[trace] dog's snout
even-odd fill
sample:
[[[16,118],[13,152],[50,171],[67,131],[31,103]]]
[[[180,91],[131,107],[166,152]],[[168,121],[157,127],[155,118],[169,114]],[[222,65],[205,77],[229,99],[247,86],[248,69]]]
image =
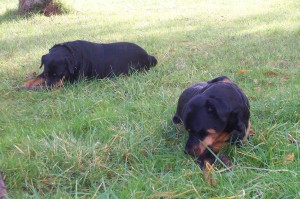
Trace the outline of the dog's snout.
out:
[[[191,155],[193,157],[198,157],[200,154],[201,153],[199,148],[197,146],[193,145],[194,146],[189,146],[185,147],[184,152],[185,153]]]

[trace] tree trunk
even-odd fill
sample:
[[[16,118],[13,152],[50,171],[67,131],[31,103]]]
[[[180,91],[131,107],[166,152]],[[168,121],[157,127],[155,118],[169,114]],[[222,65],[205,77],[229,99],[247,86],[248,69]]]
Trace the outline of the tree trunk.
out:
[[[0,174],[0,199],[8,199],[8,196],[4,182],[2,178],[1,171]]]
[[[28,12],[37,11],[43,11],[43,10],[50,2],[50,0],[19,0],[19,7],[18,9],[21,14],[24,14]]]

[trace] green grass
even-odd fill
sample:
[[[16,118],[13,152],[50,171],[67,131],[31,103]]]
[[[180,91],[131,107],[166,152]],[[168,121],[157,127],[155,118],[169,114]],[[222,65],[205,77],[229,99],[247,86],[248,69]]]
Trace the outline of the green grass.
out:
[[[77,0],[70,3],[75,11],[67,15],[48,17],[37,15],[25,18],[16,15],[18,0],[1,0],[0,8],[0,169],[4,172],[10,198],[188,198],[300,198],[300,164],[299,143],[290,143],[287,138],[288,133],[299,140],[300,136],[300,24],[300,3],[296,0],[271,0],[261,1],[215,0],[211,1],[183,0],[149,1],[127,0],[115,1]],[[206,184],[203,173],[190,157],[182,152],[187,136],[173,127],[171,118],[175,111],[177,100],[184,88],[198,81],[205,81],[221,75],[226,75],[237,83],[249,97],[251,105],[252,126],[256,133],[242,148],[228,147],[224,149],[235,166],[233,170],[221,173],[215,172],[216,186]],[[159,64],[147,73],[135,73],[128,77],[88,81],[82,81],[75,85],[67,85],[62,90],[42,91],[16,91],[11,88],[24,82],[24,75],[34,71],[39,72],[40,58],[53,44],[76,39],[82,39],[98,42],[130,41],[138,44],[157,57]],[[289,154],[294,154],[293,161],[285,161]],[[243,73],[238,75],[239,70],[247,70]]]

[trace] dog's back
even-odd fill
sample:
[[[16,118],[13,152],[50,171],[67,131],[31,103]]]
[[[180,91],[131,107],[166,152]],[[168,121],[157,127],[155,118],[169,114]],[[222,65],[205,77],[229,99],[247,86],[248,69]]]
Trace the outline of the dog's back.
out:
[[[75,65],[80,66],[80,73],[87,77],[95,77],[102,78],[111,76],[115,75],[128,74],[132,68],[132,70],[139,70],[143,69],[147,70],[151,67],[157,64],[156,58],[150,55],[142,48],[136,44],[128,42],[124,42],[110,43],[107,44],[103,43],[97,43],[80,40],[75,41],[67,42],[54,46],[53,48],[57,47],[62,46],[66,48],[71,52],[73,56],[75,61]]]
[[[201,82],[194,84],[183,91],[183,92],[180,96],[178,102],[176,113],[173,118],[173,122],[174,124],[178,124],[182,122],[183,113],[185,105],[191,100],[194,96],[199,95],[208,90],[213,86],[217,84],[227,84],[231,86],[241,97],[243,102],[249,107],[249,103],[248,100],[243,92],[239,89],[237,85],[232,82],[228,77],[224,76],[221,76],[207,82]],[[224,91],[220,90],[217,92],[221,93]],[[212,92],[216,92],[216,91],[217,90],[213,89],[214,91]]]

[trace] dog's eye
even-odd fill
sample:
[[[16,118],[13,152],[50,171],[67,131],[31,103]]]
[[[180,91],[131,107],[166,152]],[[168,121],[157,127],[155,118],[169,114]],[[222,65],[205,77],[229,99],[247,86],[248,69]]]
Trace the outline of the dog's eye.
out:
[[[213,112],[214,111],[214,107],[210,104],[208,104],[207,107],[208,112]]]

